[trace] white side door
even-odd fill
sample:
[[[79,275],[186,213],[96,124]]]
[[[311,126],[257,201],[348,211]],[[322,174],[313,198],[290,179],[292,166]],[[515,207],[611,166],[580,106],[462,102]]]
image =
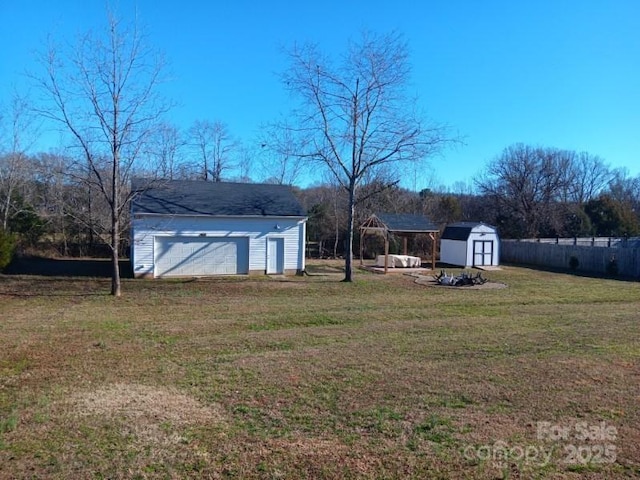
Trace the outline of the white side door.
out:
[[[284,274],[284,238],[271,237],[267,239],[267,274]]]

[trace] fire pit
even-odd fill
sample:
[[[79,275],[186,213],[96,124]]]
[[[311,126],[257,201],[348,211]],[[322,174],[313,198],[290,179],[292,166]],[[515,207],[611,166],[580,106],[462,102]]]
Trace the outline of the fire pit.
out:
[[[470,273],[464,272],[456,276],[447,274],[445,270],[441,270],[440,274],[433,276],[437,284],[441,285],[461,287],[470,286],[483,285],[488,282],[488,279],[483,278],[481,272],[474,275]]]
[[[443,288],[451,288],[457,290],[474,290],[497,289],[502,289],[508,287],[504,283],[492,281],[483,277],[480,272],[474,274],[470,272],[463,272],[457,275],[447,274],[446,270],[441,270],[440,274],[436,275],[422,275],[419,273],[410,274],[410,276],[415,277],[415,283],[423,286]]]

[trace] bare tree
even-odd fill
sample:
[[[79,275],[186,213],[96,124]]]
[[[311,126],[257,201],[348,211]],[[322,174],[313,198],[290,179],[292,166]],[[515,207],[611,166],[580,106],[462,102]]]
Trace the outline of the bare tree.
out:
[[[148,152],[147,153],[151,162],[150,168],[160,178],[171,180],[184,177],[186,172],[182,160],[182,150],[186,143],[180,131],[175,126],[168,123],[161,123],[153,133],[149,142]]]
[[[342,244],[345,237],[344,227],[346,223],[346,191],[333,179],[320,185],[308,188],[299,193],[304,206],[309,213],[308,234],[309,241],[317,243],[319,257],[327,257],[338,258],[343,252]]]
[[[299,179],[303,172],[304,168],[304,163],[299,157],[299,153],[305,150],[305,145],[299,142],[306,140],[296,135],[294,129],[285,123],[285,124],[266,127],[266,132],[260,142],[260,163],[263,171],[263,175],[268,183],[274,183],[284,185],[292,185]]]
[[[62,155],[54,153],[39,153],[34,160],[34,169],[37,176],[33,190],[37,197],[36,203],[39,208],[39,214],[47,223],[49,230],[52,234],[52,244],[60,246],[59,253],[64,256],[69,255],[70,232],[73,228],[69,221],[68,210],[70,187],[67,181],[66,168],[71,162]]]
[[[640,175],[632,178],[626,168],[620,168],[613,171],[612,178],[606,191],[612,199],[620,203],[626,209],[631,211],[635,215],[638,222],[640,223]]]
[[[251,150],[242,146],[237,149],[237,157],[236,165],[237,175],[233,180],[242,183],[252,183],[252,179],[251,175],[253,170],[254,160],[255,156]]]
[[[31,109],[26,98],[14,92],[7,110],[8,114],[0,119],[0,211],[1,227],[3,231],[7,231],[9,221],[11,216],[17,214],[22,206],[22,202],[16,202],[16,196],[20,193],[20,188],[27,182],[30,172],[30,160],[26,153],[36,137],[36,126],[34,117],[31,113]]]
[[[1,221],[0,226],[3,231],[7,231],[9,227],[9,221],[12,215],[19,212],[15,209],[21,207],[15,202],[19,187],[25,183],[28,162],[28,157],[22,152],[12,152],[0,156],[0,199],[1,203],[0,208],[0,217]]]
[[[189,135],[190,143],[199,155],[199,159],[202,170],[201,178],[204,180],[211,180],[215,182],[222,181],[223,172],[231,168],[231,155],[237,145],[230,135],[227,126],[223,123],[219,121],[212,122],[207,120],[197,120],[192,126],[189,131]]]
[[[590,200],[596,198],[609,184],[614,179],[614,174],[601,157],[591,155],[586,152],[581,152],[575,156],[571,187],[571,194],[570,199],[580,205],[584,204]]]
[[[111,295],[121,296],[119,264],[119,250],[122,216],[126,212],[130,198],[127,188],[131,171],[139,157],[148,136],[161,116],[169,108],[156,93],[164,63],[156,52],[146,46],[144,37],[136,24],[126,25],[110,11],[106,30],[101,34],[87,33],[73,48],[61,49],[51,45],[41,58],[46,73],[34,77],[49,103],[39,110],[46,118],[62,126],[81,153],[82,160],[74,170],[83,172],[80,179],[101,194],[108,206],[110,214],[109,239],[108,243],[111,251],[112,269]]]
[[[475,191],[474,190],[474,185],[472,181],[456,181],[449,187],[449,193],[456,195],[462,195],[460,196],[469,195],[474,195]]]
[[[318,162],[328,169],[348,194],[347,236],[345,260],[345,281],[352,282],[354,220],[358,189],[366,176],[377,170],[408,162],[421,161],[442,147],[447,141],[446,130],[439,126],[425,124],[415,113],[415,101],[406,96],[410,71],[407,45],[397,33],[385,35],[364,34],[358,42],[351,42],[341,62],[336,65],[312,44],[290,51],[290,68],[282,75],[285,86],[301,100],[300,109],[293,113],[296,127],[293,131],[303,139],[300,143],[306,148],[298,156]]]
[[[544,223],[552,221],[554,216],[553,209],[564,192],[569,189],[571,178],[564,173],[572,169],[572,152],[549,148],[533,147],[522,144],[517,144],[506,148],[501,155],[489,164],[487,170],[477,181],[479,192],[495,202],[498,214],[507,222],[504,233],[509,229],[509,236],[538,236]]]

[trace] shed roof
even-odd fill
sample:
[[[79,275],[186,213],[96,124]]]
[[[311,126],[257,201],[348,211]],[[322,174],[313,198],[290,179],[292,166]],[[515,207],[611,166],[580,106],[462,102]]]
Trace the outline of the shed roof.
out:
[[[495,232],[495,227],[485,224],[481,222],[459,222],[446,226],[444,230],[441,238],[444,240],[455,240],[466,241],[469,237],[474,228],[481,226],[486,226],[493,229]]]
[[[295,196],[291,187],[283,185],[216,182],[197,180],[178,180],[151,182],[146,179],[133,179],[131,191],[136,192],[132,204],[132,213],[137,214],[196,215],[243,216],[288,216],[305,217],[306,213]]]
[[[368,220],[363,224],[361,228],[383,228],[390,232],[405,233],[414,233],[439,232],[438,226],[433,223],[424,215],[410,214],[378,213],[370,216]]]

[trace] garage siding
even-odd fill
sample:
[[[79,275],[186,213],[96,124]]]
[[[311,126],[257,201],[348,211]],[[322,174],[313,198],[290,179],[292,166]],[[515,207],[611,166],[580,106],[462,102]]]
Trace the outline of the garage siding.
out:
[[[132,266],[136,277],[154,276],[155,237],[177,237],[245,239],[248,243],[248,273],[266,273],[267,239],[270,236],[284,238],[285,248],[284,268],[287,272],[304,270],[304,246],[305,218],[279,217],[255,218],[188,216],[135,215],[132,221],[133,240],[132,245]]]

